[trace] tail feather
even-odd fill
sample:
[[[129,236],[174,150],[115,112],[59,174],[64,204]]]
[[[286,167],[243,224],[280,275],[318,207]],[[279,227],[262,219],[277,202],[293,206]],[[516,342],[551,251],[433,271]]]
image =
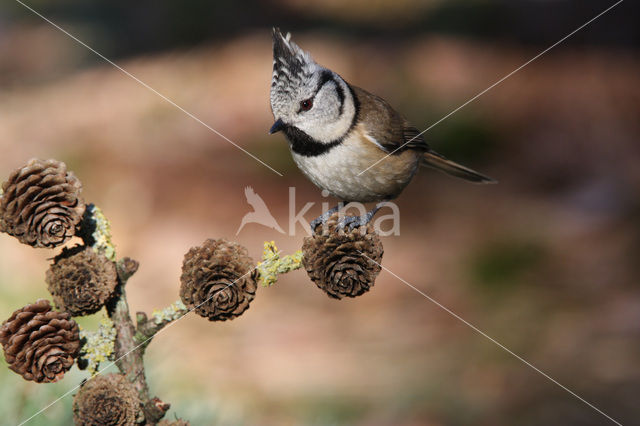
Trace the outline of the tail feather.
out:
[[[422,165],[438,170],[450,175],[472,182],[482,184],[490,184],[497,183],[497,181],[487,176],[481,174],[471,169],[454,162],[437,153],[434,151],[429,151],[424,154]]]

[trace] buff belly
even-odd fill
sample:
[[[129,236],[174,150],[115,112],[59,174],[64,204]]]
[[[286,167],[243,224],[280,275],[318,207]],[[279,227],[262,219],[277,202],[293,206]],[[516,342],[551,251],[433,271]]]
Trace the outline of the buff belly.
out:
[[[417,170],[422,156],[419,152],[408,150],[396,155],[392,155],[370,168],[370,166],[384,157],[386,153],[376,146],[368,142],[355,141],[347,139],[341,144],[335,147],[328,152],[318,156],[303,156],[292,152],[293,159],[301,170],[316,186],[328,191],[331,195],[344,201],[373,202],[392,199],[398,196],[410,181]]]

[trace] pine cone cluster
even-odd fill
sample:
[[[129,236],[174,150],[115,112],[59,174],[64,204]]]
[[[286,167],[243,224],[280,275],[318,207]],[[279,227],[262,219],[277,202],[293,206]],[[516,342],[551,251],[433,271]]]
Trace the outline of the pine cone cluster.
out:
[[[201,246],[192,248],[185,256],[182,268],[180,296],[184,304],[190,309],[194,309],[197,314],[212,321],[222,321],[235,318],[243,313],[249,306],[255,295],[257,287],[256,281],[258,274],[254,266],[253,260],[249,257],[246,249],[238,244],[221,239],[216,240],[208,239]]]
[[[75,425],[90,426],[98,425],[111,426],[131,426],[135,424],[140,410],[140,401],[134,386],[122,374],[111,374],[95,376],[83,384],[73,401],[73,416]]]
[[[98,312],[112,294],[117,284],[117,274],[115,264],[107,259],[103,254],[97,253],[91,247],[79,246],[72,249],[64,249],[62,253],[56,257],[46,274],[46,281],[56,307],[69,312],[74,316],[82,316]]]
[[[305,238],[302,249],[303,253],[302,263],[312,281],[330,297],[338,299],[345,297],[356,297],[368,291],[374,284],[375,280],[381,269],[380,264],[383,253],[383,247],[379,237],[375,232],[371,224],[367,224],[364,235],[361,228],[356,228],[352,230],[338,228],[339,217],[337,213],[328,219],[324,227],[319,226],[313,236]]]
[[[0,343],[3,347],[5,358],[11,370],[23,376],[24,379],[42,383],[57,382],[71,368],[80,348],[79,327],[67,312],[52,311],[48,300],[41,299],[14,312],[10,318],[4,322],[0,328]]]
[[[62,244],[74,235],[84,213],[85,205],[80,196],[81,183],[71,172],[67,172],[65,163],[54,160],[46,160],[32,159],[23,167],[12,172],[7,181],[2,184],[3,193],[0,199],[0,230],[16,237],[20,242],[36,247],[45,247],[52,248]]]

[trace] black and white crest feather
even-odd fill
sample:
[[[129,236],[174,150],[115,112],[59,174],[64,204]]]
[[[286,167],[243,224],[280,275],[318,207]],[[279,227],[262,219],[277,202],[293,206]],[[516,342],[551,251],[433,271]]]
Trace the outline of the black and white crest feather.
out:
[[[304,51],[295,43],[291,39],[291,33],[283,35],[278,28],[273,28],[273,70],[271,87],[271,103],[274,107],[285,101],[285,94],[291,95],[294,90],[301,86],[302,82],[311,79],[318,66],[314,61],[309,53]]]
[[[273,76],[272,85],[274,86],[280,83],[290,83],[292,78],[298,80],[302,78],[310,78],[316,67],[314,67],[315,63],[308,52],[303,51],[299,46],[292,41],[290,32],[283,36],[279,29],[274,28],[273,33]]]
[[[307,156],[318,156],[328,152],[342,141],[354,126],[357,116],[357,101],[350,87],[338,74],[316,63],[308,52],[304,51],[292,41],[290,34],[283,35],[279,29],[273,28],[273,71],[270,98],[272,110],[276,121],[274,125],[276,130],[283,130],[294,153]]]

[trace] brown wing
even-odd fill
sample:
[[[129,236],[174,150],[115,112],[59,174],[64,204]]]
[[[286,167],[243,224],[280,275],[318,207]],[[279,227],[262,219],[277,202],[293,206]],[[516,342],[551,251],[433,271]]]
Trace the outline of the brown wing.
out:
[[[466,180],[478,183],[495,183],[496,181],[488,177],[448,159],[432,150],[424,140],[419,130],[412,126],[383,99],[357,87],[351,86],[360,104],[360,122],[364,124],[367,133],[377,141],[379,147],[388,153],[398,154],[409,149],[424,152],[422,163],[426,166],[440,170],[448,174],[462,178]]]
[[[375,139],[382,148],[389,153],[394,152],[396,154],[408,149],[412,149],[424,151],[428,151],[429,148],[422,136],[417,136],[420,132],[414,127],[410,126],[406,119],[391,107],[385,100],[362,89],[355,86],[351,86],[360,105],[360,121],[364,124],[368,134]]]

